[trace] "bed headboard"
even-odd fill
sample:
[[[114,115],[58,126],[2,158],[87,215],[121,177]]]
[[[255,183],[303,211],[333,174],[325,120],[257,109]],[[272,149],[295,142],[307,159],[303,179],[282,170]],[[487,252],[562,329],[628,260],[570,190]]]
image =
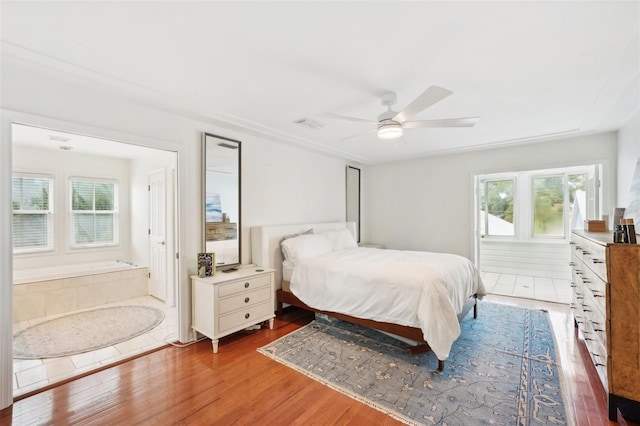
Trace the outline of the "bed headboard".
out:
[[[347,228],[356,237],[356,226],[355,222],[332,222],[326,223],[287,225],[265,226],[251,227],[250,232],[251,243],[252,263],[262,267],[275,269],[275,288],[280,290],[282,281],[282,263],[283,259],[280,247],[280,240],[284,236],[303,232],[313,227],[314,233]]]

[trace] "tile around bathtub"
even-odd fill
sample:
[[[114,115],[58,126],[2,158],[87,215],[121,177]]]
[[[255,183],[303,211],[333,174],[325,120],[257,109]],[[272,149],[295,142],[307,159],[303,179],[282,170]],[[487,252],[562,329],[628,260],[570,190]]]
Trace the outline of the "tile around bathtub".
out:
[[[80,309],[88,308],[106,304],[107,302],[107,292],[104,283],[97,283],[89,285],[86,286],[78,287],[78,305]]]
[[[20,322],[42,317],[46,315],[45,304],[46,306],[46,300],[45,293],[39,293],[35,294],[19,295],[13,297],[13,322]]]
[[[27,293],[41,293],[50,291],[60,289],[64,287],[64,280],[60,279],[56,279],[54,280],[50,280],[35,282],[24,284],[27,288]]]
[[[87,285],[94,283],[94,275],[87,275],[83,276],[79,276],[64,279],[64,288],[77,287]]]
[[[45,308],[46,316],[50,315],[78,310],[78,290],[75,288],[65,288],[63,289],[57,290],[46,293]]]
[[[13,285],[13,295],[16,296],[16,295],[20,296],[28,294],[28,289],[27,285],[21,284],[19,285]]]
[[[119,270],[115,272],[104,273],[96,274],[94,276],[94,282],[98,283],[102,283],[120,280],[122,278],[122,274]]]

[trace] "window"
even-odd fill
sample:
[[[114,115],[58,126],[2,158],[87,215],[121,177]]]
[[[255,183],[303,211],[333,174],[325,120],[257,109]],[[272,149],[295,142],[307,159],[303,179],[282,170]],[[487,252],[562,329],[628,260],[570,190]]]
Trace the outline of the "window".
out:
[[[602,201],[602,186],[600,180],[602,165],[597,165],[578,166],[556,169],[499,173],[477,176],[477,199],[479,234],[482,238],[495,238],[514,237],[517,241],[562,239],[568,237],[571,229],[581,229],[586,218],[598,218],[603,210]]]
[[[481,182],[480,189],[481,211],[482,215],[481,222],[481,235],[504,236],[515,236],[514,223],[514,179],[506,179],[504,180],[489,180]]]
[[[564,207],[565,203],[564,176],[563,175],[552,176],[532,177],[533,222],[534,228],[533,236],[564,237]]]
[[[53,248],[53,227],[52,222],[53,210],[52,205],[53,181],[52,177],[29,175],[12,175],[12,223],[13,249],[14,253],[21,253],[50,250]]]
[[[85,179],[72,179],[70,183],[71,189],[72,247],[92,247],[118,244],[118,225],[118,188],[115,182],[89,180]]]

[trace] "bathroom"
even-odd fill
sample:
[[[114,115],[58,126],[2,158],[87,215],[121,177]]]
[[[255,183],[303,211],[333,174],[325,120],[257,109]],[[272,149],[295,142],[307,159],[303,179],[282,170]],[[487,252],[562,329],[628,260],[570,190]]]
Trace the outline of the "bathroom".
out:
[[[176,206],[174,202],[177,153],[18,124],[12,124],[12,133],[14,212],[13,242],[14,250],[13,315],[15,332],[43,321],[75,312],[119,304],[158,305],[166,312],[163,331],[156,330],[155,342],[163,343],[177,338],[169,329],[177,323],[174,263],[171,261],[176,243],[175,230]],[[81,359],[14,360],[14,395],[23,394],[93,367],[101,366],[130,354],[105,350],[103,355],[94,354],[90,363],[86,354]],[[76,195],[89,187],[108,193],[108,208],[94,208],[93,217],[77,207]],[[147,349],[154,343],[150,340],[136,350]],[[28,201],[47,197],[46,203]]]

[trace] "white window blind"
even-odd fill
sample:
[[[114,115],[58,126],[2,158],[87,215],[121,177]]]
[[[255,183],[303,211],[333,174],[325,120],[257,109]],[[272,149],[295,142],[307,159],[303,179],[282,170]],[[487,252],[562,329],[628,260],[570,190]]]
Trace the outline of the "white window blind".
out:
[[[14,253],[49,250],[53,249],[53,218],[53,202],[53,178],[44,176],[13,175],[12,180],[12,225],[13,247]]]
[[[70,184],[71,193],[72,239],[72,247],[88,247],[118,244],[118,220],[118,185],[114,182],[89,180],[85,179],[71,179]]]

